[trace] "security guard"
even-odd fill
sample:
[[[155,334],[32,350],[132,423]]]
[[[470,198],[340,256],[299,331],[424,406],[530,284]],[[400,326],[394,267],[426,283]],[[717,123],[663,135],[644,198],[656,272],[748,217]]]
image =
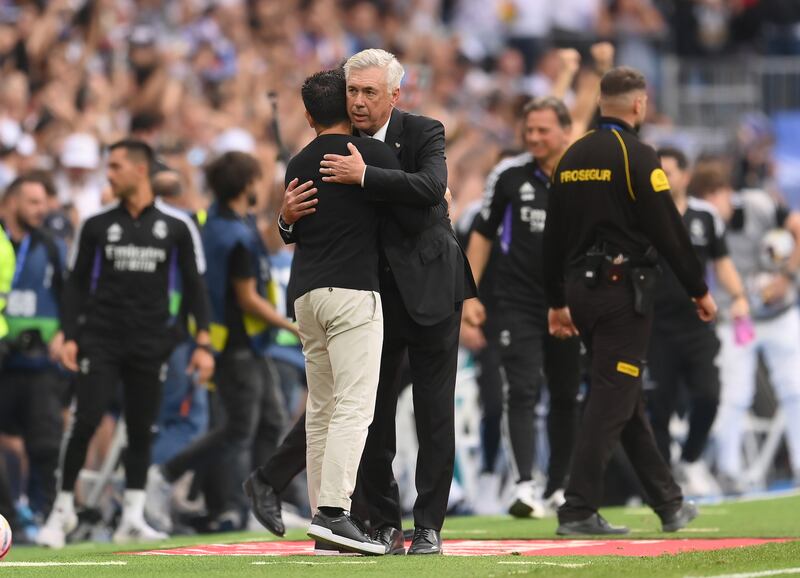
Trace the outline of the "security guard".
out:
[[[247,504],[239,489],[250,469],[254,441],[266,446],[269,454],[277,445],[286,420],[280,395],[271,379],[269,368],[260,354],[266,346],[275,327],[295,332],[294,326],[275,309],[268,295],[270,284],[269,257],[250,209],[255,205],[261,170],[254,156],[231,150],[207,165],[205,177],[217,200],[210,209],[201,236],[208,264],[205,276],[211,305],[210,330],[211,345],[217,360],[214,384],[225,418],[216,420],[209,431],[157,468],[151,469],[148,476],[146,514],[163,528],[170,528],[169,509],[171,485],[188,471],[202,471],[212,464],[223,465],[226,475],[218,502],[208,509],[212,527],[223,527],[222,522],[226,520],[237,530],[244,524],[241,514]]]
[[[15,271],[15,252],[13,246],[9,240],[3,227],[0,225],[0,342],[3,341],[8,333],[8,326],[3,314]],[[2,345],[0,345],[0,361],[2,361],[3,353]]]
[[[644,75],[633,69],[622,67],[607,72],[601,82],[599,127],[578,140],[565,153],[554,172],[545,231],[545,280],[549,307],[549,330],[556,336],[567,337],[579,332],[591,356],[591,389],[577,442],[565,503],[559,510],[558,535],[627,533],[627,528],[611,526],[596,512],[603,495],[603,474],[614,446],[620,440],[645,489],[651,506],[661,519],[663,531],[676,531],[698,515],[694,503],[686,503],[657,447],[643,406],[642,375],[652,321],[652,290],[657,280],[656,255],[661,254],[694,300],[701,320],[713,320],[717,309],[703,278],[704,274],[669,192],[669,184],[654,150],[638,141],[635,128],[645,119],[647,97]]]
[[[48,514],[56,493],[56,472],[63,429],[61,407],[63,394],[62,377],[54,360],[59,355],[63,337],[59,329],[59,312],[66,248],[62,241],[47,231],[44,225],[47,208],[47,194],[43,182],[36,175],[23,175],[16,178],[7,189],[3,200],[6,212],[5,227],[16,254],[16,264],[5,314],[8,327],[8,353],[0,373],[0,432],[23,436],[31,473],[25,489],[32,511],[44,517]]]

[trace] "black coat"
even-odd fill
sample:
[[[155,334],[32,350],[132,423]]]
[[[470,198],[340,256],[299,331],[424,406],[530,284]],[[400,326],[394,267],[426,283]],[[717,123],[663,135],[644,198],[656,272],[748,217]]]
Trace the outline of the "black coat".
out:
[[[409,227],[403,227],[401,223],[410,213],[395,210],[393,215],[385,218],[380,234],[381,243],[406,308],[413,320],[421,325],[434,325],[454,312],[456,304],[477,293],[469,264],[451,226],[444,197],[447,181],[447,170],[444,153],[445,145],[444,127],[439,121],[394,109],[388,127],[385,142],[398,155],[403,171],[367,167],[364,183],[365,188],[375,191],[379,199],[392,203],[417,207],[420,221],[425,223],[425,229],[409,235]]]

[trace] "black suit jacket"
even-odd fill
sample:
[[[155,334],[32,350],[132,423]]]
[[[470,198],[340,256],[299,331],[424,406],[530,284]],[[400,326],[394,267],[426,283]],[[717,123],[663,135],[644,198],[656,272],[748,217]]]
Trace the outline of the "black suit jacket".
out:
[[[428,326],[441,322],[455,311],[458,303],[478,294],[469,264],[451,226],[444,197],[447,184],[447,170],[444,153],[445,143],[444,128],[440,121],[394,109],[389,122],[385,142],[397,155],[403,170],[386,169],[367,166],[364,183],[375,199],[396,205],[391,212],[384,213],[380,231],[380,242],[407,312],[417,324]],[[282,232],[285,241],[292,242],[291,237]]]
[[[397,155],[403,170],[395,170],[367,167],[364,186],[377,192],[381,200],[395,204],[415,207],[419,214],[418,222],[425,224],[423,229],[409,235],[409,227],[404,227],[401,220],[408,218],[409,213],[401,210],[385,217],[380,233],[381,244],[406,309],[413,320],[421,325],[433,325],[445,319],[455,311],[457,303],[476,295],[475,285],[468,262],[451,226],[444,197],[447,184],[447,170],[444,153],[445,145],[444,127],[439,121],[393,109],[388,127],[385,142]]]

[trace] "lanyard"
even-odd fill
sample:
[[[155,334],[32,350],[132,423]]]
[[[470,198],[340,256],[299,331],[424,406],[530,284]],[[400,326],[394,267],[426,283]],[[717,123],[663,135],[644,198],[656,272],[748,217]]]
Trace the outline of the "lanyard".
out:
[[[12,282],[12,287],[16,286],[18,280],[24,267],[24,265],[30,246],[30,235],[26,235],[21,242],[19,248],[16,258],[15,270]]]

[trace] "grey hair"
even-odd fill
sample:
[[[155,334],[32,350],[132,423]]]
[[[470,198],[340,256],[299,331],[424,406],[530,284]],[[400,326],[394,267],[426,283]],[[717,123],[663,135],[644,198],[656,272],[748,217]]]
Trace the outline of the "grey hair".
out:
[[[387,89],[390,94],[399,87],[404,74],[404,68],[393,54],[381,49],[366,49],[350,57],[344,65],[345,77],[349,81],[351,71],[375,67],[384,69],[386,71]]]

